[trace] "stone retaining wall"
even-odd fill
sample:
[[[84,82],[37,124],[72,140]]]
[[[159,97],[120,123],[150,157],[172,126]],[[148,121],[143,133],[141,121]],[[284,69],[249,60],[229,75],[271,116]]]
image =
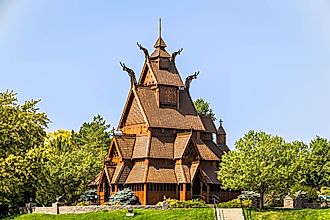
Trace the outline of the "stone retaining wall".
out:
[[[55,214],[76,213],[80,213],[93,212],[106,210],[110,211],[111,210],[117,210],[130,208],[137,209],[163,209],[163,207],[162,206],[148,205],[142,206],[144,205],[131,205],[111,206],[62,206],[58,206],[55,202],[52,207],[35,207],[33,210],[34,213]]]

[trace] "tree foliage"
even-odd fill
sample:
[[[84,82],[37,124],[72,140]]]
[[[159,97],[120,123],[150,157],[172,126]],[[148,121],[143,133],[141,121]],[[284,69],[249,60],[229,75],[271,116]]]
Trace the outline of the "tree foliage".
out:
[[[330,186],[330,141],[324,138],[318,136],[312,140],[309,145],[307,150],[298,162],[299,170],[298,169],[299,175],[299,184],[307,186],[313,187],[319,190],[323,186]]]
[[[36,194],[36,199],[38,203],[45,205],[55,201],[57,196],[62,196],[64,203],[71,204],[78,200],[82,193],[86,191],[90,180],[99,173],[103,165],[103,159],[106,154],[105,148],[109,146],[110,138],[108,130],[109,126],[101,116],[94,117],[92,122],[87,122],[83,124],[78,132],[63,130],[59,130],[54,132],[48,133],[45,141],[45,145],[41,152],[39,152],[42,159],[42,169],[39,176]]]
[[[254,191],[260,193],[261,199],[260,207],[263,208],[263,202],[264,194],[271,191],[279,189],[285,193],[296,182],[296,169],[295,158],[303,152],[305,146],[302,144],[297,142],[293,143],[285,143],[284,139],[280,137],[271,135],[264,132],[258,132],[250,131],[242,138],[237,141],[235,145],[236,149],[223,156],[219,173],[219,178],[222,183],[223,188],[228,189]]]
[[[202,98],[198,98],[198,99],[194,101],[194,105],[198,114],[208,116],[210,116],[213,121],[217,120],[216,119],[215,113],[213,111],[210,107],[210,104],[207,102]]]
[[[56,196],[62,196],[65,203],[71,203],[75,201],[86,188],[88,182],[94,175],[90,173],[90,169],[95,165],[93,155],[89,154],[73,145],[72,142],[71,132],[69,131],[60,130],[53,133],[48,134],[46,143],[40,154],[40,158],[42,158],[42,168],[39,175],[36,193],[36,199],[38,203],[45,205],[56,201]]]
[[[0,204],[7,205],[11,204],[13,206],[28,199],[32,192],[34,183],[37,180],[40,167],[38,162],[39,158],[36,152],[43,144],[46,134],[45,130],[49,121],[45,113],[39,112],[37,105],[39,101],[32,100],[26,101],[21,105],[19,104],[15,93],[7,91],[0,93],[0,180]]]
[[[94,174],[98,173],[103,166],[103,160],[106,155],[110,145],[111,139],[110,137],[111,131],[109,131],[110,125],[106,123],[105,119],[98,115],[94,116],[92,121],[83,123],[78,132],[73,132],[72,138],[75,146],[79,148],[92,154],[95,158],[95,169],[91,171]]]

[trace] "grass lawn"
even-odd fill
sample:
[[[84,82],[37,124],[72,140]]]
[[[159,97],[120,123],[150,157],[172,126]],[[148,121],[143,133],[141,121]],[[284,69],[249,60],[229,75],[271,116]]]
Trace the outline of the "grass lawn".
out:
[[[118,219],[151,220],[156,219],[160,219],[164,220],[168,219],[187,220],[214,220],[214,210],[210,208],[182,209],[162,210],[146,210],[138,209],[134,210],[135,216],[133,217],[126,217],[126,210],[106,211],[85,213],[79,214],[62,214],[58,215],[40,214],[26,214],[18,216],[13,219],[17,220],[52,220],[73,219],[77,220],[98,219],[102,220],[103,219],[111,220]]]
[[[261,211],[251,210],[251,216],[253,220],[326,220],[330,219],[330,209],[301,209],[297,210],[283,209],[266,209],[265,211]],[[247,215],[249,211],[245,210],[245,214]],[[250,218],[245,218],[248,219],[252,219]]]

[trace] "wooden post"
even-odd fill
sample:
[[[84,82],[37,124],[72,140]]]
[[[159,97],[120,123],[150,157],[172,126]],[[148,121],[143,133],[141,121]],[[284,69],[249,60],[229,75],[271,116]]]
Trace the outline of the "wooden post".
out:
[[[186,183],[184,183],[183,186],[183,201],[186,201],[186,193],[187,195],[186,190]]]
[[[115,186],[115,192],[118,192],[118,185],[117,184],[113,185]]]
[[[143,195],[143,202],[142,200],[143,205],[146,205],[147,203],[147,185],[145,182],[144,187],[144,195],[143,193],[144,197]]]

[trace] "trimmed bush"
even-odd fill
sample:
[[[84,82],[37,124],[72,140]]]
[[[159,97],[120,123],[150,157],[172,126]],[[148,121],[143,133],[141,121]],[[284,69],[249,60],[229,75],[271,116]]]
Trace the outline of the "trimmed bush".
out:
[[[243,207],[244,208],[248,208],[252,206],[252,200],[248,199],[249,200],[243,200],[242,203],[240,199],[233,199],[233,200],[226,202],[224,202],[217,204],[217,207],[222,208],[239,208]]]
[[[172,199],[168,198],[170,199],[166,199],[169,208],[200,208],[207,207],[207,206],[204,201],[197,199],[190,200],[186,201],[181,201],[174,199]],[[164,203],[162,202],[158,202],[157,205],[160,206]]]
[[[139,204],[139,202],[133,191],[132,191],[128,188],[126,188],[122,190],[117,192],[117,193],[110,197],[110,198],[109,202],[104,205],[134,205]]]
[[[78,206],[90,206],[91,204],[91,202],[89,201],[83,201],[79,202],[75,205]]]

